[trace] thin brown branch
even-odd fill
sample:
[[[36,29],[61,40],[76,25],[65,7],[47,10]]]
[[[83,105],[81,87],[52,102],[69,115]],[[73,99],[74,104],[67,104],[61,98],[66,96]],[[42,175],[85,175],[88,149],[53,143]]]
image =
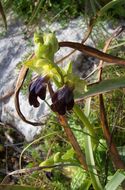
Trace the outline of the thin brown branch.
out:
[[[117,170],[118,169],[125,169],[125,165],[123,161],[121,159],[115,144],[113,141],[112,136],[110,132],[107,119],[106,112],[104,104],[103,96],[101,93],[99,96],[100,112],[100,114],[101,124],[104,136],[106,140],[109,150],[109,154],[110,154],[114,164]],[[119,27],[113,34],[106,42],[104,47],[103,52],[106,52],[112,40],[124,30],[124,28],[123,27]],[[100,68],[99,75],[99,81],[101,81],[102,67],[103,61],[100,61],[100,65],[99,63],[101,70]]]
[[[121,26],[116,29],[116,30],[108,40],[107,40],[103,49],[103,52],[106,53],[110,45],[110,44],[114,38],[118,36],[119,34],[125,30],[125,26]],[[98,81],[102,80],[101,79],[102,70],[102,66],[104,61],[102,60],[100,60],[99,65]]]
[[[77,140],[72,131],[68,125],[67,121],[65,117],[66,116],[61,116],[60,114],[59,119],[61,125],[62,125],[67,136],[69,141],[74,149],[77,155],[78,159],[81,164],[83,168],[83,169],[88,170],[88,165],[87,167],[85,156],[82,151],[77,141]]]
[[[111,140],[111,135],[109,129],[107,120],[106,113],[104,105],[103,96],[101,95],[103,94],[99,95],[100,109],[100,114],[101,124],[104,136],[106,140],[107,144],[109,148],[109,152],[112,158],[114,164],[117,170],[118,169],[125,169],[125,165],[123,161],[122,161],[120,157],[117,149],[112,139]]]

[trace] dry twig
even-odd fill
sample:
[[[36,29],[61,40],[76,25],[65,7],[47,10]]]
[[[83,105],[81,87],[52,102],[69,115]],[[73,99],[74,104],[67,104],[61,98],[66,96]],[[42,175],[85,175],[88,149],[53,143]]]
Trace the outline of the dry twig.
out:
[[[59,116],[59,120],[61,125],[62,125],[67,136],[69,141],[74,149],[77,155],[78,159],[80,162],[83,168],[83,169],[88,170],[88,165],[87,167],[85,156],[82,151],[77,141],[77,140],[74,135],[72,131],[68,125],[67,121],[65,117],[66,116]]]
[[[105,138],[109,149],[109,153],[111,156],[114,164],[117,169],[125,169],[125,165],[123,161],[122,161],[120,157],[117,149],[115,144],[112,139],[112,136],[110,132],[107,119],[106,112],[104,104],[103,96],[101,93],[99,96],[100,110],[100,114],[101,124],[103,132]],[[121,27],[117,29],[113,34],[106,42],[104,47],[103,52],[106,52],[112,40],[117,36],[125,29],[124,27]],[[103,61],[100,61],[100,66],[99,77],[99,81],[101,81],[102,67]]]

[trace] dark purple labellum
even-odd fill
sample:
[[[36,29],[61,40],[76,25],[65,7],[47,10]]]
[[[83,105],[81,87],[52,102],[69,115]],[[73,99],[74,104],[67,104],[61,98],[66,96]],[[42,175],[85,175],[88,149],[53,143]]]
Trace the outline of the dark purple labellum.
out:
[[[45,100],[46,96],[46,91],[47,83],[49,79],[46,75],[45,77],[40,77],[38,78],[30,84],[29,89],[29,104],[34,106],[35,107],[39,107],[40,104],[39,103],[37,98],[39,97],[40,99]]]
[[[52,180],[53,176],[52,172],[44,172],[46,173],[46,177],[50,180]]]
[[[52,103],[51,108],[54,112],[58,112],[60,115],[64,115],[65,114],[67,110],[71,110],[73,108],[74,104],[74,100],[73,89],[71,88],[67,85],[64,86],[55,93],[54,94],[52,98],[52,101],[53,105]]]

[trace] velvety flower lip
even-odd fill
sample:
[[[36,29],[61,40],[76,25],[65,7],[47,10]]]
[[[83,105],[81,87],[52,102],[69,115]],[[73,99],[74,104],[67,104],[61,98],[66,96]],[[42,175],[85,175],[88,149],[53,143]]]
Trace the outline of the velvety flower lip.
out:
[[[34,81],[30,84],[29,89],[29,103],[32,107],[32,105],[35,107],[39,107],[40,104],[39,103],[37,98],[39,97],[40,99],[45,100],[46,96],[46,92],[47,84],[49,80],[50,79],[46,76],[42,77],[39,77]]]
[[[60,115],[64,115],[65,114],[67,110],[71,110],[73,108],[74,104],[74,100],[73,89],[67,85],[65,85],[56,92],[54,94],[52,98],[52,101],[53,105],[52,103],[51,108],[54,112],[58,112]]]
[[[46,173],[46,177],[50,180],[52,180],[53,176],[52,172],[44,172]]]

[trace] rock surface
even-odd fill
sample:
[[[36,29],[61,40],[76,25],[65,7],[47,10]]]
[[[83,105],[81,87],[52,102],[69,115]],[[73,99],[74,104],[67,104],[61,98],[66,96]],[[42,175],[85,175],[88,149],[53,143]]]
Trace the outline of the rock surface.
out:
[[[8,26],[8,30],[5,36],[0,38],[0,92],[0,96],[2,96],[13,89],[15,85],[17,78],[19,70],[16,69],[16,67],[23,57],[25,55],[32,49],[29,47],[28,42],[24,37],[24,27],[19,21],[10,19],[11,21]],[[42,128],[42,126],[35,127],[31,125],[27,124],[20,119],[15,109],[13,96],[4,100],[0,101],[0,117],[2,122],[11,124],[17,128],[25,137],[27,141],[33,140],[34,136],[39,133]],[[50,26],[44,26],[44,29],[48,28],[52,31],[55,31],[59,41],[65,41],[67,40],[80,42],[83,37],[83,33],[85,32],[86,28],[83,18],[77,18],[79,19],[72,20],[66,28],[62,29],[60,23],[55,23]],[[42,121],[43,116],[48,113],[48,107],[42,102],[40,108],[35,109],[29,106],[28,102],[27,97],[21,93],[20,96],[21,110],[28,120],[37,121]],[[75,63],[74,71],[82,77],[85,77],[90,71],[97,60],[89,58],[77,52],[71,56]],[[72,50],[68,48],[61,48],[56,56],[56,61],[62,57]],[[93,45],[92,39],[87,41],[88,45]],[[69,61],[67,59],[65,63]]]

